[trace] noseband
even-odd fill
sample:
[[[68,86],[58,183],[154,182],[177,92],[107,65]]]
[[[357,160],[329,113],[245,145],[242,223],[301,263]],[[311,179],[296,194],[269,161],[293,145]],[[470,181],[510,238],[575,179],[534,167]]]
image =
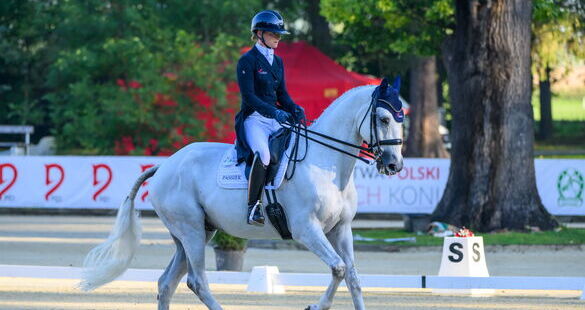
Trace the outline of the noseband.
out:
[[[403,139],[396,139],[380,140],[376,128],[377,125],[375,113],[376,108],[380,107],[389,111],[397,122],[402,122],[404,117],[402,108],[397,108],[388,101],[379,97],[379,85],[372,94],[372,100],[357,131],[361,131],[361,127],[369,113],[370,117],[370,141],[375,141],[371,144],[364,141],[367,147],[346,142],[324,134],[308,129],[305,124],[292,124],[287,122],[280,125],[287,125],[286,128],[297,134],[297,138],[292,152],[293,156],[289,157],[289,162],[297,163],[305,158],[298,159],[297,156],[299,137],[303,137],[307,140],[310,140],[337,151],[360,160],[370,165],[381,161],[383,151],[381,146],[390,145],[403,145]],[[313,134],[334,142],[360,150],[360,154],[365,157],[372,159],[370,160],[356,155],[310,136],[308,134]],[[289,178],[287,175],[287,179],[292,178],[292,174]]]

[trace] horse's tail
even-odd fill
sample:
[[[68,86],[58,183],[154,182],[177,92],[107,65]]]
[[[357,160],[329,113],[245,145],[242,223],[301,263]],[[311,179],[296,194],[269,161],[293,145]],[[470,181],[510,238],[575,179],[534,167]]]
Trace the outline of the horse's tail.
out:
[[[112,281],[122,274],[128,267],[140,242],[141,236],[141,229],[139,217],[139,213],[134,210],[134,199],[142,183],[149,178],[153,176],[158,169],[158,165],[147,170],[141,174],[134,184],[128,196],[118,210],[116,220],[111,232],[107,240],[90,251],[86,257],[83,264],[84,269],[82,275],[82,280],[79,284],[79,288],[85,291],[90,291]]]

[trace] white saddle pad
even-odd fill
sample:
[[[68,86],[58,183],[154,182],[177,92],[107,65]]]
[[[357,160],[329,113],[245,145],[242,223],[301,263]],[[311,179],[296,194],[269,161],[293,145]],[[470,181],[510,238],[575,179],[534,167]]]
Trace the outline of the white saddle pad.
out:
[[[241,163],[240,165],[236,165],[237,161],[237,154],[235,148],[231,148],[224,153],[217,174],[217,182],[220,187],[228,189],[247,189],[248,185],[248,182],[245,176],[245,163]],[[277,173],[274,180],[274,185],[266,185],[265,189],[277,189],[282,184],[288,165],[288,160],[287,156],[282,156]],[[288,154],[289,150],[285,152]]]

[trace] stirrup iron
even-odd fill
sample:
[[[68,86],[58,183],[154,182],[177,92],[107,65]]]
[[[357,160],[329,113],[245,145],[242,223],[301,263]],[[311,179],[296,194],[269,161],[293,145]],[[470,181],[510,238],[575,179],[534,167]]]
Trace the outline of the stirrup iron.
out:
[[[257,201],[256,204],[249,206],[248,213],[247,223],[251,225],[259,226],[263,226],[265,221],[265,219],[263,215],[262,208],[263,207],[261,201]]]

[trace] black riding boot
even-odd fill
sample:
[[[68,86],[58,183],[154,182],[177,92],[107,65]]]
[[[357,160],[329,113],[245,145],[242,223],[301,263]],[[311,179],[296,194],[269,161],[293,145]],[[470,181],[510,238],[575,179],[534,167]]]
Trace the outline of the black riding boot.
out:
[[[265,184],[266,171],[267,169],[263,164],[257,152],[254,158],[249,177],[248,192],[248,216],[247,220],[248,224],[259,226],[263,226],[265,221],[263,213],[262,198],[262,194]]]

